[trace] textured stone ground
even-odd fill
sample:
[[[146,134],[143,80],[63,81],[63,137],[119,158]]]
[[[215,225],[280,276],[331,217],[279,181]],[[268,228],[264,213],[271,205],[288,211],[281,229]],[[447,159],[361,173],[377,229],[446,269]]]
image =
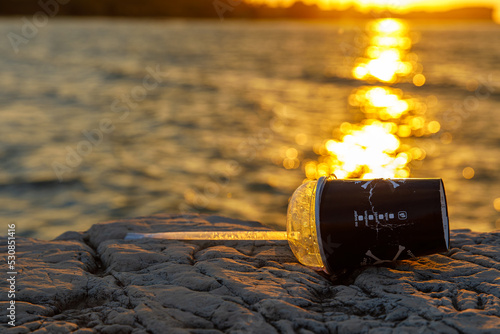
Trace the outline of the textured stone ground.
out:
[[[383,267],[367,267],[346,273],[339,277],[326,277],[297,263],[286,242],[235,242],[147,240],[129,241],[122,240],[128,231],[145,232],[218,229],[235,230],[266,229],[256,222],[244,222],[216,216],[188,216],[159,215],[95,225],[85,233],[67,232],[52,242],[18,237],[18,275],[16,299],[17,327],[6,329],[7,281],[1,280],[1,332],[22,333],[34,331],[38,333],[222,333],[500,333],[500,233],[475,233],[465,230],[452,232],[452,248],[449,253],[400,262]]]

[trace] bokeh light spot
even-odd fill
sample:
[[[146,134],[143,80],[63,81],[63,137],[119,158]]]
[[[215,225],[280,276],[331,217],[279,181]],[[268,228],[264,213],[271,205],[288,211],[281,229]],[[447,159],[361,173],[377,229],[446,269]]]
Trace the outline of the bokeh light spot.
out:
[[[308,136],[307,135],[303,133],[300,133],[295,136],[295,140],[297,144],[302,146],[303,145],[307,144],[308,140]]]
[[[500,197],[498,198],[497,198],[493,201],[493,205],[495,209],[495,210],[500,212]]]
[[[413,81],[414,85],[419,87],[424,85],[426,81],[426,80],[425,76],[421,74],[418,74],[413,77]]]
[[[440,139],[443,144],[450,144],[452,141],[452,134],[448,132],[444,132],[441,136]]]
[[[288,148],[286,151],[286,158],[293,160],[293,159],[297,158],[298,154],[298,151],[294,148]]]
[[[428,123],[427,128],[429,132],[433,134],[439,132],[439,131],[441,127],[440,123],[437,121],[432,121]]]
[[[463,169],[462,174],[465,179],[472,179],[474,177],[475,173],[474,169],[471,167],[467,167]]]

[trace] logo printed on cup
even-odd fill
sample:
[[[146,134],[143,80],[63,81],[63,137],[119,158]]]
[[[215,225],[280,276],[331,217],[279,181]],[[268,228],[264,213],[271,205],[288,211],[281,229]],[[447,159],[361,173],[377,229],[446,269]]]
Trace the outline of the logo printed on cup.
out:
[[[401,220],[406,220],[407,218],[407,212],[405,211],[399,211],[398,214],[398,218]]]

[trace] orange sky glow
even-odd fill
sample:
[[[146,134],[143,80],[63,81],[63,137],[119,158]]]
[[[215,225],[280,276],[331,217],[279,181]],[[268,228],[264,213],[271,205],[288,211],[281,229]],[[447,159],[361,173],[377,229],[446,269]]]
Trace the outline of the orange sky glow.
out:
[[[362,11],[373,9],[388,9],[397,12],[406,12],[414,10],[419,10],[440,11],[464,7],[475,7],[486,6],[495,8],[495,21],[500,24],[500,0],[301,0],[308,4],[316,4],[320,7],[326,9],[344,9],[353,5]],[[256,3],[266,3],[270,5],[288,6],[297,0],[247,0],[247,2]]]

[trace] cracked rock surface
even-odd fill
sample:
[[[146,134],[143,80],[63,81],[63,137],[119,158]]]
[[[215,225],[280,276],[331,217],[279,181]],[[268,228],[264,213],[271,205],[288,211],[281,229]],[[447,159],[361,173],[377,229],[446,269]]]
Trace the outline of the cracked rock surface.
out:
[[[246,222],[223,217],[203,215],[178,216],[172,215],[158,215],[95,225],[85,233],[67,232],[51,242],[17,237],[16,242],[16,327],[7,326],[6,317],[8,282],[1,280],[0,314],[2,319],[0,332],[15,333],[222,333],[500,333],[500,232],[482,233],[460,230],[452,232],[451,250],[447,253],[398,262],[381,267],[364,267],[331,278],[298,264],[285,241],[185,241],[146,239],[125,242],[123,238],[127,232],[145,232],[211,230],[267,230],[257,222]]]

